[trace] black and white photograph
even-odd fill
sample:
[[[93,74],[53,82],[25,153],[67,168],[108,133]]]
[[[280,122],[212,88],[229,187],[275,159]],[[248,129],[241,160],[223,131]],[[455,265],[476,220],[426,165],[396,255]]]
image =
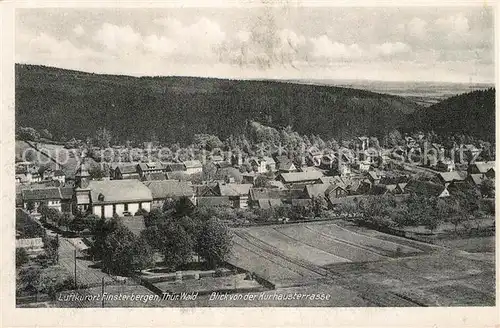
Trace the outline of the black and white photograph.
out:
[[[495,98],[495,7],[493,3],[413,6],[311,6],[282,1],[265,1],[253,6],[95,7],[19,7],[14,10],[13,125],[12,174],[1,183],[15,185],[15,217],[9,234],[15,234],[15,246],[8,250],[14,260],[16,308],[352,308],[496,307],[495,232],[495,173],[496,169]]]

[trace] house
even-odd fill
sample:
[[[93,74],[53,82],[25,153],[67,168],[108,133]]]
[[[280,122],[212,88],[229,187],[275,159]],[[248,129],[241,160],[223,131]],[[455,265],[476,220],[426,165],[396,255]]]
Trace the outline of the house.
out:
[[[165,173],[167,181],[168,180],[176,180],[185,181],[189,180],[190,176],[185,172],[187,171],[173,171]]]
[[[441,184],[437,184],[429,181],[424,181],[412,180],[406,185],[405,190],[406,193],[412,193],[425,196],[432,197],[437,197],[441,198],[450,196],[449,190],[446,188],[448,187]]]
[[[60,189],[56,187],[52,187],[48,188],[26,189],[21,190],[24,207],[26,210],[31,202],[34,206],[34,210],[36,211],[40,204],[44,203],[50,208],[54,208],[61,211],[61,196]]]
[[[206,184],[197,185],[193,185],[193,189],[196,197],[216,197],[220,196],[220,193],[217,187],[218,187],[218,183],[204,183]]]
[[[39,168],[37,164],[35,162],[23,161],[21,162],[19,162],[15,163],[15,171],[18,172],[23,173],[28,172],[32,173],[37,172]]]
[[[54,177],[54,170],[50,169],[52,168],[46,168],[42,173],[42,180],[52,180]]]
[[[437,162],[436,169],[440,171],[447,172],[451,172],[455,170],[455,162],[450,159],[442,159]]]
[[[25,250],[28,254],[29,255],[35,256],[39,254],[43,254],[45,252],[44,245],[43,241],[41,237],[37,237],[35,238],[28,238],[16,239],[15,245],[17,250],[18,249],[20,248]]]
[[[151,210],[151,203],[153,199],[151,190],[138,180],[129,179],[123,180],[95,181],[89,181],[80,185],[75,189],[76,205],[79,210],[85,212],[90,212],[104,218],[109,218],[114,215],[123,216],[129,214],[134,214],[141,208],[147,211]]]
[[[190,175],[192,174],[201,173],[203,169],[203,167],[201,161],[197,160],[193,160],[189,161],[184,161],[183,163],[186,168],[186,173]]]
[[[359,171],[364,172],[370,171],[369,170],[371,166],[371,163],[368,161],[359,161],[357,164]]]
[[[313,166],[320,166],[321,164],[323,155],[321,151],[316,147],[310,147],[307,152],[307,157],[306,157],[308,164],[309,164]]]
[[[231,165],[236,166],[234,167],[239,167],[243,165],[243,159],[241,154],[233,154],[231,157]]]
[[[374,171],[370,171],[369,173],[368,171],[368,179],[372,185],[376,185],[376,184],[380,183],[381,177],[378,173]]]
[[[71,186],[63,186],[65,187],[60,187],[61,199],[61,211],[64,212],[69,212],[69,213],[73,212],[73,187]]]
[[[466,180],[467,183],[468,181],[469,185],[476,186],[480,186],[483,182],[489,178],[482,174],[469,174]]]
[[[247,208],[248,206],[249,192],[253,185],[251,184],[222,183],[219,183],[217,187],[219,191],[220,196],[224,197],[228,197],[233,204],[233,208]]]
[[[376,195],[383,195],[388,194],[399,195],[404,194],[404,189],[406,185],[406,183],[402,184],[390,184],[384,185],[386,184],[381,184],[375,185],[372,189],[372,190],[371,194]]]
[[[269,204],[270,208],[272,203],[274,207],[278,205],[278,204],[282,204],[281,197],[282,199],[282,194],[280,190],[269,188],[251,188],[249,191],[248,205],[253,208],[266,208]]]
[[[361,136],[356,138],[356,144],[357,148],[364,151],[364,150],[368,149],[369,145],[369,138],[365,136]]]
[[[284,156],[277,156],[275,157],[276,169],[277,171],[283,173],[295,172],[297,169],[293,163],[288,157]]]
[[[155,181],[147,181],[143,184],[151,190],[152,199],[151,208],[160,208],[164,205],[165,200],[170,199],[176,200],[182,197],[188,197],[194,200],[195,194],[191,182],[174,180],[159,180]]]
[[[58,181],[62,184],[66,183],[65,182],[66,175],[65,174],[62,170],[56,170],[55,172],[54,170],[54,175],[53,179]]]
[[[185,167],[184,163],[164,163],[163,166],[165,167],[165,171],[168,172],[181,172],[186,171],[186,167]]]
[[[321,182],[320,178],[323,176],[322,172],[316,171],[309,172],[301,172],[281,173],[279,176],[279,180],[283,182],[285,185],[302,184],[300,183],[307,184],[312,184]]]
[[[270,181],[268,181],[267,184],[269,188],[277,188],[279,190],[283,190],[288,189],[285,186],[282,181],[272,180]]]
[[[16,183],[20,184],[24,184],[31,183],[32,181],[32,174],[28,172],[25,173],[15,174],[15,177]]]
[[[147,173],[142,177],[142,181],[151,181],[162,180],[166,180],[166,173],[162,172],[153,172],[151,173]]]
[[[42,176],[37,172],[35,172],[31,174],[31,181],[32,183],[41,182],[42,180]]]
[[[205,197],[197,197],[196,200],[196,205],[200,207],[231,207],[233,206],[233,202],[228,198],[230,197],[212,196],[207,196]]]
[[[440,172],[437,176],[437,178],[438,182],[444,185],[447,185],[451,183],[462,182],[466,180],[466,174],[461,173],[463,172],[451,171],[453,172]]]
[[[333,204],[332,200],[334,199],[348,196],[349,194],[348,190],[343,186],[342,185],[332,184],[325,190],[325,197],[330,204]]]
[[[256,179],[259,175],[253,172],[251,173],[242,173],[242,183],[255,184],[255,181]]]
[[[163,173],[167,172],[165,167],[162,163],[158,162],[149,162],[147,163],[141,163],[137,164],[137,173],[139,173],[140,179],[144,179],[147,174],[158,173]]]
[[[489,173],[494,175],[495,167],[495,161],[490,161],[486,162],[476,162],[472,164],[469,165],[468,169],[468,173],[471,174],[486,174],[489,170],[493,171]]]
[[[336,162],[337,160],[334,154],[324,154],[321,159],[321,162],[320,167],[324,169],[331,169]]]
[[[304,189],[304,193],[306,197],[310,199],[320,197],[325,197],[326,195],[325,193],[330,186],[329,184],[317,183],[319,184],[306,185]]]
[[[120,180],[125,179],[139,179],[140,177],[137,171],[137,165],[135,164],[126,164],[122,165],[118,165],[115,170],[114,175],[114,179]]]
[[[224,162],[224,160],[223,156],[219,155],[212,155],[210,159],[212,163],[216,164]]]
[[[263,157],[256,157],[250,158],[249,163],[251,165],[255,172],[260,173],[274,172],[276,169],[276,165],[275,160],[270,157],[266,156],[261,156]]]

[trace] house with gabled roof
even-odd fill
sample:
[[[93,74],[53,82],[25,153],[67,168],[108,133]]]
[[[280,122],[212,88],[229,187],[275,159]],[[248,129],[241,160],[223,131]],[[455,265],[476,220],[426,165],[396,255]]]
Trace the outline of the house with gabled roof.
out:
[[[202,173],[203,169],[203,165],[202,165],[201,161],[197,160],[191,160],[189,161],[184,161],[183,163],[186,168],[186,173],[190,175],[200,173]]]
[[[175,172],[180,171],[178,172],[186,171],[186,167],[185,167],[184,163],[163,163],[166,172]]]
[[[437,197],[441,198],[445,197],[449,197],[450,195],[449,191],[446,186],[428,181],[411,180],[406,186],[404,191],[407,193],[412,193],[425,196],[432,197]]]
[[[115,168],[114,172],[114,176],[113,178],[117,180],[128,179],[140,179],[140,176],[138,172],[137,165],[138,164],[129,163],[131,164],[125,164],[119,165]]]
[[[192,186],[191,182],[186,181],[172,180],[158,180],[154,181],[145,181],[144,185],[150,189],[152,195],[152,199],[151,208],[161,208],[166,200],[169,199],[176,200],[182,197],[187,197],[191,199],[195,199],[195,193]]]
[[[275,206],[282,203],[281,199],[282,197],[282,193],[280,190],[273,188],[251,188],[249,191],[249,195],[248,202],[249,206],[253,208],[263,208],[262,206],[264,203],[264,207],[271,206],[272,203]]]
[[[308,172],[297,172],[285,173],[281,173],[278,178],[281,181],[286,185],[303,184],[312,184],[321,182],[320,178],[323,177],[322,172],[316,171],[312,171]]]
[[[34,205],[35,212],[42,203],[46,204],[50,208],[54,208],[61,211],[61,202],[62,196],[59,188],[55,187],[51,187],[47,188],[23,189],[21,192],[24,208],[27,209],[30,202]]]
[[[263,156],[259,157],[254,157],[250,158],[249,163],[252,167],[258,173],[263,173],[272,172],[276,171],[276,163],[274,159],[268,156]]]
[[[288,173],[297,171],[297,169],[292,160],[285,156],[275,156],[276,170],[281,173]]]
[[[220,196],[225,197],[229,197],[233,204],[233,208],[248,208],[248,203],[250,189],[254,186],[251,184],[223,183],[218,183],[218,188]]]
[[[160,162],[150,162],[146,163],[141,163],[137,164],[137,172],[138,172],[141,179],[145,179],[144,178],[146,174],[157,173],[166,173],[167,171],[165,166]]]
[[[493,174],[494,174],[495,168],[495,161],[489,161],[487,162],[476,162],[469,165],[468,169],[468,173],[471,174],[486,174],[489,170],[493,170]]]
[[[132,179],[127,179],[123,180],[91,181],[81,183],[75,190],[76,204],[79,209],[84,212],[90,212],[104,218],[109,218],[116,214],[117,216],[133,215],[141,208],[147,211],[151,210],[152,195],[151,190],[138,180]]]
[[[451,171],[453,172],[440,172],[437,176],[438,182],[442,184],[447,185],[451,183],[463,182],[465,181],[467,176],[466,176],[465,172]]]

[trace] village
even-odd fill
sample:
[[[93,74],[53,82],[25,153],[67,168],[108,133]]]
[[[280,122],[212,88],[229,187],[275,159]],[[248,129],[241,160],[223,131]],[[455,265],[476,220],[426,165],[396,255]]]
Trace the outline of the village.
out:
[[[58,292],[104,286],[107,278],[112,286],[120,275],[134,277],[134,288],[158,295],[172,291],[257,291],[301,285],[311,285],[315,280],[302,273],[296,278],[276,277],[281,267],[274,273],[264,268],[264,259],[276,256],[289,262],[285,267],[293,271],[291,267],[304,264],[286,254],[287,245],[273,244],[278,238],[266,235],[271,231],[283,231],[273,225],[298,226],[293,244],[300,240],[309,247],[325,237],[324,232],[313,231],[317,234],[302,240],[316,228],[352,229],[353,236],[360,227],[431,243],[439,243],[438,235],[454,231],[459,235],[469,233],[482,235],[494,227],[494,190],[495,168],[494,154],[478,145],[468,144],[446,149],[443,145],[429,142],[422,133],[400,137],[400,143],[391,148],[381,148],[376,138],[358,137],[332,151],[315,144],[294,153],[263,153],[252,156],[243,151],[237,153],[206,145],[213,136],[199,136],[205,143],[194,156],[167,157],[168,161],[161,161],[159,144],[144,143],[143,147],[110,146],[102,148],[73,141],[66,157],[76,159],[69,169],[38,142],[27,141],[40,155],[49,158],[44,168],[35,161],[17,161],[16,166],[16,194],[17,220],[41,233],[27,233],[23,224],[18,230],[16,246],[25,257],[46,259],[48,253],[55,253],[50,266],[65,261],[66,276],[72,277],[55,287]],[[92,267],[103,254],[90,254],[98,241],[97,223],[118,220],[134,241],[140,240],[156,223],[168,217],[201,218],[201,223],[214,216],[232,237],[223,256],[215,259],[210,267],[190,266],[192,256],[200,256],[196,246],[184,252],[180,261],[166,266],[165,244],[153,248],[149,260],[135,265],[125,272],[111,260],[108,268],[92,269],[89,276],[97,276],[78,286],[77,267]],[[345,237],[346,256],[338,249],[322,261],[308,263],[308,268],[340,262],[363,261],[381,256],[402,257],[419,252],[427,253],[429,248],[398,240],[397,247],[382,241],[384,252]],[[225,287],[191,286],[189,281],[203,281],[203,276],[210,277],[216,286],[221,279]],[[142,161],[124,161],[120,153],[124,149],[136,159],[147,158]],[[259,261],[251,262],[248,251],[256,247],[260,255]],[[315,251],[323,253],[332,240],[324,240],[324,244],[316,245]],[[133,263],[135,254],[117,256],[124,263]],[[149,231],[150,242],[170,233],[165,231],[156,236]],[[367,252],[358,256],[359,250],[347,251],[351,247],[359,247]],[[378,305],[396,305],[403,300],[383,302]],[[323,267],[313,274],[324,276]],[[189,232],[192,221],[182,229]],[[306,253],[303,258],[308,259],[314,253]],[[322,224],[335,221],[333,227]],[[285,252],[277,254],[274,246]],[[301,225],[312,221],[311,227]],[[356,227],[347,227],[354,222]]]

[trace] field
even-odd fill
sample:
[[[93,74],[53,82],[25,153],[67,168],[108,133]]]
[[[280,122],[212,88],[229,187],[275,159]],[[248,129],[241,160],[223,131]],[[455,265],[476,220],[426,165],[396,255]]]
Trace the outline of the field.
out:
[[[470,305],[493,305],[495,300],[494,296],[495,286],[494,253],[469,253],[440,246],[423,243],[362,228],[328,222],[309,223],[235,229],[235,235],[233,251],[229,263],[253,272],[276,286],[276,292],[286,293],[291,290],[305,290],[319,292],[333,291],[331,302],[317,302],[315,306],[447,306]],[[478,251],[491,250],[491,239],[480,239],[472,244],[478,246]],[[274,306],[293,306],[293,301],[278,303]],[[233,306],[244,306],[236,302]],[[467,241],[459,241],[460,246]],[[272,306],[273,302],[265,304]]]

